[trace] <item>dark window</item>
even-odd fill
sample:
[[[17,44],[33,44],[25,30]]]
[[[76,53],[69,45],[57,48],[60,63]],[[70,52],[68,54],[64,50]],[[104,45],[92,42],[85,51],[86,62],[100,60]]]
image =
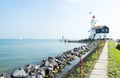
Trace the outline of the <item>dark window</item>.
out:
[[[104,29],[106,30],[107,33],[108,31],[108,29]]]
[[[104,30],[106,29],[102,29],[102,32],[106,32]]]

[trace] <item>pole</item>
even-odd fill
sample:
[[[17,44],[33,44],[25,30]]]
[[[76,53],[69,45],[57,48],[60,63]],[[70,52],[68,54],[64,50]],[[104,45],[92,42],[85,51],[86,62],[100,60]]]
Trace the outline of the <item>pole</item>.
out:
[[[80,78],[82,78],[82,54],[81,53],[83,52],[80,52]]]
[[[99,43],[98,46],[98,50],[99,52],[98,53],[100,57],[100,44],[102,43]]]

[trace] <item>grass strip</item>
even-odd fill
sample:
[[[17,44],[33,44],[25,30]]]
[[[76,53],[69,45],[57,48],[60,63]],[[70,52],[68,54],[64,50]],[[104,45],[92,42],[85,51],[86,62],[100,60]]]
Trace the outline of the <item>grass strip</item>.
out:
[[[116,49],[116,45],[113,41],[109,41],[108,44],[108,77],[111,78],[120,78],[120,50]]]

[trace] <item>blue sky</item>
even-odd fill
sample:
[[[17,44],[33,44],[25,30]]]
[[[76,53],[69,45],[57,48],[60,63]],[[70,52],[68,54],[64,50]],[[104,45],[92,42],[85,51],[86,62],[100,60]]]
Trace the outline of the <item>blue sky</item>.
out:
[[[119,6],[120,1],[118,0],[0,0],[0,38],[21,38],[19,37],[25,38],[44,39],[50,38],[53,39],[58,39],[64,36],[69,39],[79,39],[86,38],[91,34],[88,32],[90,29],[90,22],[91,16],[94,15],[95,15],[98,22],[96,23],[99,25],[107,25],[110,29],[110,37],[116,38],[120,38],[119,34],[120,34],[119,30],[120,22],[119,24],[120,14],[120,8],[119,10],[120,4]],[[92,11],[92,15],[88,13]]]

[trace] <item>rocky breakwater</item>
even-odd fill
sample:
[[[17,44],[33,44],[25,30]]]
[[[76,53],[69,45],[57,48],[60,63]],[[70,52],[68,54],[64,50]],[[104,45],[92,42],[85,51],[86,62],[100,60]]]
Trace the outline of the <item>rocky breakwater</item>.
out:
[[[37,65],[29,64],[24,67],[22,67],[19,69],[15,70],[10,74],[4,74],[6,73],[1,74],[0,78],[52,78],[63,69],[64,69],[65,66],[71,63],[71,61],[72,61],[78,57],[81,55],[79,54],[83,54],[83,55],[88,52],[91,52],[89,51],[95,47],[92,46],[96,46],[92,43],[87,44],[89,45],[84,45],[73,49],[68,51],[64,52],[61,54],[54,57],[48,57],[48,58],[47,60],[43,60],[42,63]]]
[[[92,41],[92,42],[88,43],[88,45],[85,46],[89,49],[89,52],[86,51],[84,52],[84,55],[81,56],[84,56],[82,58],[83,63],[84,61],[86,61],[87,58],[89,58],[89,56],[91,56],[91,55],[98,48],[98,46],[102,41]],[[77,63],[74,66],[73,65],[71,69],[68,70],[64,73],[63,74],[56,78],[67,78],[70,77],[71,74],[74,74],[75,75],[74,78],[78,78],[79,75],[79,73],[76,73],[76,69],[80,67],[80,63],[79,62]],[[76,75],[75,74],[76,74]]]

